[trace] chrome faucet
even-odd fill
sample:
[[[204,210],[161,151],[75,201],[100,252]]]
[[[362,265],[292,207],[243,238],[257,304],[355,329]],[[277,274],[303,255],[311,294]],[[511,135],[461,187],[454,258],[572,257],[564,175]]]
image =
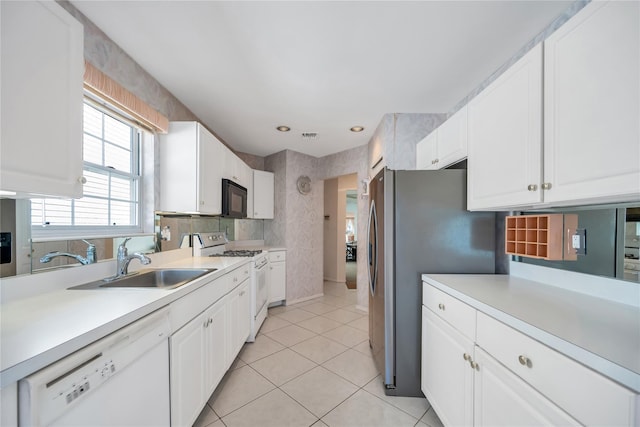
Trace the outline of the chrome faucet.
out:
[[[82,241],[88,245],[86,252],[86,257],[83,257],[80,255],[63,252],[56,251],[50,252],[44,255],[40,260],[41,263],[49,263],[52,259],[60,256],[64,256],[72,258],[79,262],[80,264],[85,265],[92,264],[97,262],[96,247],[95,245],[83,239]]]
[[[116,263],[117,261],[117,270],[116,275],[103,279],[105,281],[112,281],[129,275],[128,270],[128,266],[132,259],[138,259],[143,265],[147,265],[151,263],[151,259],[139,252],[136,252],[130,255],[128,254],[128,250],[126,247],[126,243],[132,238],[125,238],[123,242],[118,246]]]

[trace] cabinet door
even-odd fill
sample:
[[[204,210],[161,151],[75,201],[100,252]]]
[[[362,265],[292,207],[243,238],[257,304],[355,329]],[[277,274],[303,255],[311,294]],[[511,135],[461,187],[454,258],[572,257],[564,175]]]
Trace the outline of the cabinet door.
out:
[[[541,181],[542,121],[542,44],[535,47],[500,76],[468,104],[468,210],[486,209],[524,205],[531,205],[542,201],[540,186]]]
[[[198,133],[198,160],[197,164],[198,170],[197,192],[198,196],[198,212],[210,214],[221,214],[221,175],[219,167],[224,154],[222,144],[209,132],[201,125],[197,123]]]
[[[228,304],[229,308],[229,335],[228,340],[227,363],[229,367],[246,341],[250,332],[251,301],[251,297],[249,289],[251,279],[247,279],[231,293]]]
[[[190,426],[196,420],[209,394],[205,395],[205,373],[206,347],[205,330],[208,317],[205,313],[197,317],[170,337],[170,365],[171,417],[171,424],[177,426]]]
[[[228,331],[227,322],[227,307],[226,300],[223,299],[214,304],[206,313],[205,328],[206,344],[206,348],[204,352],[205,358],[205,384],[204,399],[207,399],[213,392],[226,372],[228,366],[226,362],[226,347],[227,340],[226,336]]]
[[[270,172],[255,170],[253,172],[253,198],[254,202],[253,209],[253,218],[260,219],[274,219],[274,174]]]
[[[422,306],[422,343],[421,382],[422,390],[440,418],[444,425],[471,425],[473,420],[473,379],[474,371],[466,358],[473,357],[474,344],[428,309]]]
[[[579,423],[545,397],[506,368],[500,364],[482,349],[476,346],[474,359],[478,365],[474,381],[474,426],[501,426],[568,425],[580,425]]]
[[[430,170],[431,169],[437,169],[436,158],[437,160],[437,153],[438,133],[439,129],[436,129],[428,135],[416,145],[416,169]]]
[[[607,2],[592,2],[561,27],[545,41],[545,106],[544,181],[552,186],[544,195],[545,202],[561,202],[594,198],[623,201],[640,198],[640,2],[611,1]]]
[[[251,294],[250,289],[251,283],[251,279],[247,279],[240,287],[239,292],[237,317],[238,327],[238,333],[237,337],[238,341],[238,347],[237,351],[239,352],[249,336],[251,327]]]
[[[83,175],[82,140],[83,94],[83,27],[76,19],[55,2],[4,2],[0,2],[1,27],[1,107],[0,184],[2,190],[65,197],[81,197],[83,193],[81,180]]]
[[[438,128],[438,140],[437,160],[436,164],[438,169],[442,169],[467,157],[467,141],[468,137],[467,114],[467,107],[465,106],[453,115]]]
[[[268,277],[269,281],[269,303],[286,300],[286,262],[272,262],[269,267]]]

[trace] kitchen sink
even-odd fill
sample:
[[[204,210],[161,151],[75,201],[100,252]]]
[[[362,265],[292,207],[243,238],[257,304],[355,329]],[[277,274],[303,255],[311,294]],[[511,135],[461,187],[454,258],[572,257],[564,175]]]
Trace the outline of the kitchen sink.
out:
[[[214,269],[153,269],[136,272],[119,279],[111,281],[100,280],[68,288],[73,290],[84,289],[117,288],[153,288],[169,290],[182,286],[197,278],[206,274],[218,270]]]

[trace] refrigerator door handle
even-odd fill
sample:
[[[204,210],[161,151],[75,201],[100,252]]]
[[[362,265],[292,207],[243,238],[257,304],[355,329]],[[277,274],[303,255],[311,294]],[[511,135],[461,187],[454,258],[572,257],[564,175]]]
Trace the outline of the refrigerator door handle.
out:
[[[378,232],[377,227],[377,217],[375,205],[375,201],[372,200],[370,208],[367,233],[369,241],[368,248],[368,253],[369,263],[368,272],[370,292],[372,296],[374,295],[377,276],[377,237]],[[373,235],[372,237],[371,230],[373,226]],[[373,236],[373,243],[371,240]],[[373,275],[372,272],[372,267],[373,269]]]

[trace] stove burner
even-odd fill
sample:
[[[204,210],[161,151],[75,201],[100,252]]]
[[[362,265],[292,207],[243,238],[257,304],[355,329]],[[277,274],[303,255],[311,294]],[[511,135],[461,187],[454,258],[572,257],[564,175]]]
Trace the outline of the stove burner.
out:
[[[252,257],[263,252],[260,250],[225,250],[223,253],[219,254],[214,254],[208,256],[215,257]]]

